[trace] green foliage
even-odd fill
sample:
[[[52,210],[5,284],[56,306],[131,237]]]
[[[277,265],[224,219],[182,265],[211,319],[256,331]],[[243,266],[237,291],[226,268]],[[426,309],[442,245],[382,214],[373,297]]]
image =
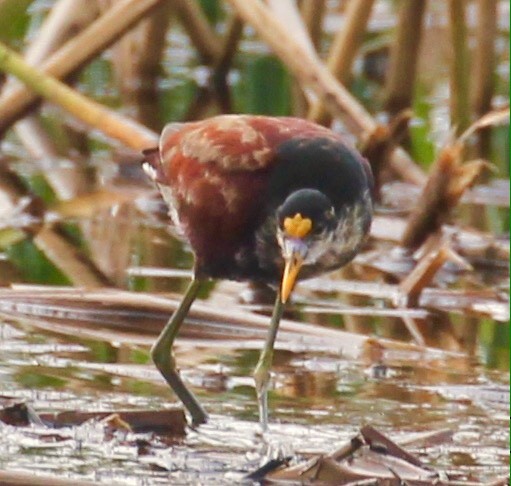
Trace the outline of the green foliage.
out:
[[[239,99],[240,109],[239,111],[247,113],[281,116],[291,115],[291,80],[287,71],[281,62],[274,55],[264,55],[251,60],[247,64],[244,74],[242,99]]]
[[[152,383],[146,381],[131,379],[124,378],[123,383],[124,387],[132,394],[142,396],[154,396],[162,390],[160,389]]]
[[[80,75],[81,92],[87,95],[93,96],[98,101],[111,107],[116,107],[120,106],[120,99],[113,85],[113,70],[111,62],[101,56],[90,62]]]
[[[491,159],[496,165],[498,172],[498,177],[505,178],[509,178],[510,174],[510,129],[509,125],[504,125],[502,126],[497,126],[492,128],[491,151]]]
[[[186,78],[174,79],[172,87],[161,91],[160,104],[162,115],[162,119],[168,122],[173,121],[182,120],[185,116],[189,107],[197,93],[197,85],[192,79]]]
[[[6,252],[10,261],[18,268],[27,282],[33,283],[53,285],[70,285],[71,283],[65,275],[50,262],[47,258],[35,245],[32,241],[26,239],[9,247]]]
[[[88,248],[88,244],[82,233],[82,232],[78,224],[73,222],[62,222],[59,229],[66,237],[66,239],[76,247],[86,252]]]
[[[129,359],[130,363],[141,364],[141,365],[151,363],[151,357],[149,352],[147,349],[137,348],[135,349],[131,349],[130,351],[130,355]]]
[[[211,24],[215,25],[219,22],[225,17],[225,13],[221,7],[219,0],[199,0],[199,4]]]
[[[87,345],[89,348],[92,355],[92,359],[94,362],[105,363],[117,363],[118,361],[119,349],[108,342],[98,341],[88,341]]]
[[[53,203],[57,201],[56,195],[44,176],[43,174],[36,174],[26,179],[26,183],[28,184],[30,191],[39,197],[47,204]]]
[[[24,36],[28,28],[30,19],[27,11],[29,6],[32,2],[32,0],[4,0],[0,2],[0,41],[10,44],[14,41],[21,40]]]
[[[488,368],[505,370],[509,370],[510,362],[510,332],[509,323],[499,323],[486,319],[481,322],[479,329],[479,336],[480,350],[483,361]]]
[[[425,88],[417,83],[414,96],[413,111],[415,116],[418,120],[410,126],[409,130],[410,138],[410,152],[412,159],[425,168],[429,167],[435,159],[436,152],[434,144],[430,137],[431,127],[429,120],[432,106],[426,99]]]
[[[17,228],[2,228],[0,231],[0,250],[4,250],[12,245],[18,243],[26,238],[25,232]]]
[[[363,76],[357,76],[352,79],[349,88],[350,92],[359,100],[370,113],[375,113],[382,109],[381,103],[378,99],[377,94],[380,89],[379,85]]]
[[[39,371],[37,373],[31,370],[26,372],[20,372],[17,377],[17,380],[19,384],[27,388],[33,389],[50,388],[57,389],[65,387],[67,383],[66,379],[49,374],[45,374]]]

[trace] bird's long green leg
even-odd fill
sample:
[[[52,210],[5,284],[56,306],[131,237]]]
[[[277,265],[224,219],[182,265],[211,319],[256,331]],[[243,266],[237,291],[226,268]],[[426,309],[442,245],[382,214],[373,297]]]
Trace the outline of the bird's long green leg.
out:
[[[259,412],[260,424],[263,432],[267,430],[268,424],[268,412],[267,393],[270,375],[270,370],[273,359],[274,345],[279,325],[284,309],[284,305],[281,299],[280,291],[278,291],[275,303],[266,341],[255,369],[254,374],[255,384],[259,408]]]
[[[193,278],[179,306],[169,320],[151,349],[151,356],[156,366],[167,382],[191,415],[193,424],[197,425],[207,421],[207,414],[195,397],[186,387],[179,375],[172,352],[173,343],[184,320],[192,304],[196,297],[200,287],[201,281]]]

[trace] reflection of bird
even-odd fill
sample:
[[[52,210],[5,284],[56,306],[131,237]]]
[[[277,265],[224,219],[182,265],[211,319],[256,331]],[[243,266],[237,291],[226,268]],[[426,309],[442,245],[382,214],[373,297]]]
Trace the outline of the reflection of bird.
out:
[[[198,292],[201,281],[211,278],[258,281],[277,285],[279,289],[271,321],[268,337],[255,371],[255,377],[262,426],[266,429],[267,419],[266,394],[275,338],[283,309],[298,277],[311,277],[343,266],[356,255],[369,229],[372,212],[371,194],[372,176],[368,163],[338,135],[328,129],[300,119],[242,115],[222,115],[207,120],[182,124],[168,124],[161,135],[159,147],[145,151],[144,170],[156,183],[169,206],[172,220],[190,244],[195,254],[194,278],[178,308],[153,346],[152,355],[157,367],[191,414],[194,424],[203,423],[207,418],[205,411],[180,379],[172,355],[171,347],[181,325]]]

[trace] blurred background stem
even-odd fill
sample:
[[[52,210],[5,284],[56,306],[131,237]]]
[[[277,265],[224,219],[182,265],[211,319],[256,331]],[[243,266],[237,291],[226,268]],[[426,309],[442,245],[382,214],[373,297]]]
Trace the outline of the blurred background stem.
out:
[[[466,0],[449,0],[449,14],[451,30],[452,54],[450,85],[451,95],[451,124],[455,129],[457,134],[461,134],[469,126],[470,122],[469,83],[471,77],[466,75],[470,71],[469,64],[469,55],[467,43],[466,8]]]
[[[413,2],[405,1],[400,3],[398,21],[391,50],[389,67],[387,73],[385,92],[385,108],[392,116],[404,109],[411,107],[414,93],[417,65],[421,36],[424,12],[427,4],[426,0],[414,0]]]

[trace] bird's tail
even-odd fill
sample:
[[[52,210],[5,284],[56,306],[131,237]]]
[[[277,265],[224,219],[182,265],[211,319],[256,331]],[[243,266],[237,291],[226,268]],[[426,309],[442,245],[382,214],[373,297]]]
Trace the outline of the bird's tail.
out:
[[[156,146],[153,148],[147,149],[142,151],[144,158],[142,162],[142,168],[149,178],[155,182],[164,182],[164,174],[162,168],[159,150]]]

